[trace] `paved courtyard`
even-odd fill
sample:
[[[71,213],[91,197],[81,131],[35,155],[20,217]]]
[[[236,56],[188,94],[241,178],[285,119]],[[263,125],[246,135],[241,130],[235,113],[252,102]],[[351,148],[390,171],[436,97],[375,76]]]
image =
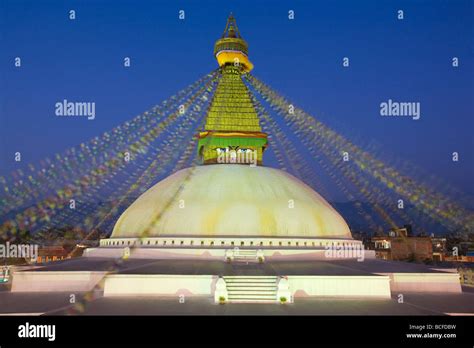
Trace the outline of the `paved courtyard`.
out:
[[[474,292],[470,289],[464,289],[464,293],[451,295],[441,294],[404,294],[404,303],[399,303],[396,297],[386,300],[362,299],[354,298],[350,299],[322,298],[297,298],[294,304],[233,304],[215,305],[210,298],[187,298],[182,304],[178,297],[161,298],[157,297],[123,297],[103,298],[100,293],[96,293],[93,300],[83,301],[83,294],[76,294],[76,301],[84,303],[84,310],[81,314],[90,315],[440,315],[449,314],[453,315],[466,314],[474,315]],[[0,291],[0,315],[25,314],[48,315],[65,315],[73,305],[69,303],[71,293],[11,293],[7,291]]]
[[[152,259],[132,259],[116,262],[112,259],[83,257],[52,263],[36,270],[39,271],[110,271],[125,274],[161,274],[218,275],[222,276],[229,275],[369,275],[379,273],[390,273],[394,272],[407,273],[429,273],[438,272],[425,265],[405,262],[387,261],[375,259],[366,259],[362,262],[353,259],[333,260],[287,261],[275,261],[260,263],[227,263],[223,261],[194,260]]]

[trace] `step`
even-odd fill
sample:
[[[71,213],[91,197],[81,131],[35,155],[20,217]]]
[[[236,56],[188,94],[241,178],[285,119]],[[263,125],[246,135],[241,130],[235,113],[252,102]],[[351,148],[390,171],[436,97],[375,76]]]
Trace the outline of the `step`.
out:
[[[277,288],[277,285],[274,283],[242,283],[228,282],[230,283],[226,283],[226,285],[228,289],[231,288]]]
[[[262,285],[260,284],[248,286],[247,285],[231,284],[233,285],[227,285],[227,289],[230,290],[236,290],[247,289],[256,291],[261,290],[277,289],[277,287],[275,284],[267,285]]]
[[[276,282],[226,282],[227,287],[267,287],[265,288],[271,287],[276,288],[277,286]]]
[[[232,282],[227,282],[226,285],[228,289],[231,288],[277,288],[277,284],[273,282],[263,283],[254,283],[248,282],[244,283]]]
[[[277,301],[276,296],[274,295],[264,295],[260,296],[250,295],[239,295],[237,296],[228,296],[228,300],[230,301],[237,300],[256,300],[254,301],[261,300],[270,300]]]
[[[266,292],[270,291],[277,292],[277,288],[274,287],[270,288],[263,288],[245,287],[239,287],[235,288],[227,288],[228,292],[234,292],[243,291],[247,291],[256,293],[261,292]]]
[[[223,277],[225,281],[236,282],[242,281],[247,282],[249,281],[258,283],[259,282],[277,282],[277,279],[267,278],[227,278]]]
[[[230,279],[225,279],[224,277],[224,280],[227,285],[234,284],[276,284],[276,280],[268,279],[259,280],[253,279],[240,279],[236,280]]]
[[[228,296],[230,297],[247,296],[254,296],[258,297],[263,296],[272,296],[276,298],[276,291],[261,291],[257,292],[251,291],[231,291],[233,292],[228,292]]]
[[[276,293],[277,291],[278,290],[274,288],[264,289],[258,288],[260,289],[256,289],[250,288],[252,289],[246,288],[239,288],[235,289],[227,289],[228,293],[246,292],[247,293],[267,293],[271,292]]]
[[[246,275],[244,276],[223,276],[224,280],[244,280],[248,279],[259,280],[273,280],[276,282],[278,278],[279,277],[273,276],[263,276],[265,275],[257,276]]]
[[[254,300],[250,299],[233,299],[235,300],[230,300],[227,302],[234,303],[274,303],[278,302],[277,300],[263,299]]]
[[[265,286],[267,287],[259,286],[249,286],[251,287],[245,286],[227,286],[227,290],[230,291],[250,290],[253,291],[267,291],[272,290],[276,291],[277,289],[277,287],[273,286]]]
[[[277,286],[274,284],[254,284],[250,285],[244,284],[246,285],[238,284],[227,284],[227,290],[236,289],[243,289],[241,288],[258,290],[260,289],[264,290],[273,289],[277,289]]]
[[[228,300],[242,299],[251,299],[255,300],[262,299],[273,300],[277,300],[276,297],[276,295],[254,295],[241,294],[233,296],[230,295],[228,296]]]

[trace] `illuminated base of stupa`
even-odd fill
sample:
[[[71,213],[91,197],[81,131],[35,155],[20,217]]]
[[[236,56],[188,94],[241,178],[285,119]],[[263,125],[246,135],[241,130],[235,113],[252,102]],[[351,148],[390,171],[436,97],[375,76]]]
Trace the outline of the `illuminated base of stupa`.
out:
[[[458,273],[435,270],[423,265],[386,261],[375,259],[374,251],[364,250],[360,241],[352,239],[349,229],[343,218],[314,190],[286,172],[270,168],[220,164],[194,167],[179,171],[158,183],[143,194],[125,211],[117,222],[110,239],[101,240],[99,248],[86,249],[82,257],[33,271],[19,272],[13,276],[12,292],[39,292],[90,291],[98,288],[105,297],[147,296],[166,297],[204,297],[216,303],[239,302],[266,303],[294,302],[303,297],[329,297],[338,298],[389,299],[397,293],[462,293]]]
[[[228,262],[223,260],[191,260],[158,258],[126,259],[119,257],[82,257],[61,262],[53,262],[37,269],[18,271],[13,274],[11,291],[19,293],[58,292],[82,293],[92,291],[99,297],[118,297],[125,301],[129,298],[138,296],[153,297],[157,302],[161,298],[197,298],[206,299],[207,303],[236,303],[240,302],[261,303],[297,302],[303,298],[342,298],[353,301],[382,299],[389,300],[400,294],[463,294],[458,273],[454,271],[434,269],[429,266],[398,261],[388,261],[371,258],[362,260],[350,259],[298,260],[265,260],[261,262],[241,259]]]

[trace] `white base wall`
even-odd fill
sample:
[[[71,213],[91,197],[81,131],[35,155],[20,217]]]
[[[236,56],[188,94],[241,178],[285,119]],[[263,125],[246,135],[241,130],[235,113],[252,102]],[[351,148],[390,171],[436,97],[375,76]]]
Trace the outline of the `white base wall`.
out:
[[[394,294],[402,292],[433,293],[462,293],[461,285],[458,273],[391,273],[386,275],[390,277],[390,286],[391,290]]]
[[[218,275],[171,275],[109,274],[105,272],[73,271],[68,272],[60,271],[25,271],[13,273],[11,292],[52,292],[75,291],[80,292],[92,290],[100,281],[104,281],[104,296],[150,295],[163,296],[213,296]],[[370,276],[341,276],[337,275],[325,276],[287,276],[290,291],[294,297],[316,296],[321,297],[369,297],[390,298],[390,295],[403,292],[426,293],[463,293],[459,280],[459,275],[454,273],[395,273]]]
[[[183,260],[188,259],[211,260],[224,260],[226,249],[222,248],[168,248],[138,248],[131,248],[129,258],[144,259],[178,259]],[[261,249],[265,258],[269,260],[336,260],[342,258],[334,257],[327,257],[325,250],[317,249]],[[122,257],[125,248],[114,248],[100,247],[98,248],[89,248],[84,251],[83,257],[98,257],[117,258]],[[375,259],[375,252],[372,250],[364,250],[364,259]]]
[[[362,242],[358,240],[341,238],[314,238],[292,237],[256,237],[236,236],[232,237],[216,236],[212,237],[198,236],[170,236],[134,238],[112,238],[100,240],[100,247],[122,248],[127,246],[131,247],[150,248],[170,247],[191,248],[202,247],[200,248],[213,247],[232,248],[236,247],[247,248],[260,248],[281,249],[286,247],[295,248],[309,248],[342,247],[363,249]]]
[[[180,296],[207,296],[211,297],[214,295],[215,287],[218,277],[210,275],[147,275],[126,274],[122,275],[110,275],[106,277],[104,287],[104,297],[117,296]]]
[[[177,296],[213,296],[218,277],[209,275],[108,275],[105,280],[104,296]],[[385,276],[288,276],[288,281],[290,290],[293,297],[323,296],[332,297],[351,297],[390,298],[390,278]]]
[[[79,292],[92,290],[105,276],[107,272],[78,271],[74,272],[66,271],[67,272],[59,271],[25,271],[13,273],[12,285],[11,292],[50,292],[73,291],[77,291]]]
[[[389,299],[391,297],[390,286],[390,278],[387,276],[335,276],[287,276],[289,288],[294,298],[314,296],[323,297],[370,297],[385,298]]]
[[[224,260],[225,254],[225,249],[191,249],[169,248],[137,248],[133,249],[130,249],[130,259],[177,259],[184,260],[189,259],[212,260]],[[89,248],[84,251],[83,257],[95,257],[118,258],[123,256],[125,248],[106,248],[100,247],[98,248]]]

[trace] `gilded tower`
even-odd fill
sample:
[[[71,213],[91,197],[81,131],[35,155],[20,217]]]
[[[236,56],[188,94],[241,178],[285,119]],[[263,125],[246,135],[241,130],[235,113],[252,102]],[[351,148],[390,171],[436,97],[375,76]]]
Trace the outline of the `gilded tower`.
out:
[[[257,113],[251,100],[248,88],[242,81],[242,75],[247,73],[254,68],[248,57],[248,45],[241,36],[232,13],[229,17],[222,37],[215,42],[214,54],[220,67],[221,76],[208,113],[204,130],[199,134],[198,153],[204,164],[221,163],[262,163],[263,153],[267,145],[267,134],[262,132]]]

